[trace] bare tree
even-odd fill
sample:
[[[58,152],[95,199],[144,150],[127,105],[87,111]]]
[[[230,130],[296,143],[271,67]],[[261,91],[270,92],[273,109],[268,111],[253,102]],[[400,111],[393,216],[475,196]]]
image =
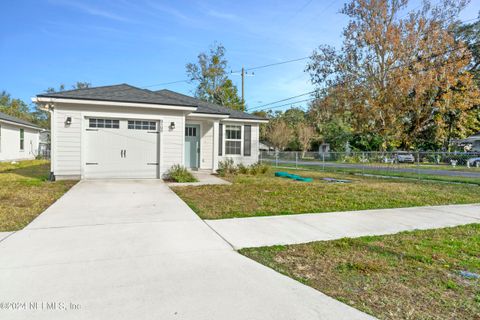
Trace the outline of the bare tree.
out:
[[[287,124],[284,120],[275,120],[270,122],[267,128],[266,133],[267,138],[276,148],[283,151],[291,140],[293,133],[293,131]]]
[[[299,124],[297,128],[297,132],[298,140],[302,149],[302,159],[305,155],[305,152],[309,149],[311,142],[314,137],[316,132],[314,128],[308,124],[307,124],[303,122]]]

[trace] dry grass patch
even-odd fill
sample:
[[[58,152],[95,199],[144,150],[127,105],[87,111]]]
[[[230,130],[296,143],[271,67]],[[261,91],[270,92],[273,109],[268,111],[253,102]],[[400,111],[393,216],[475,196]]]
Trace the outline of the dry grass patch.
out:
[[[47,180],[50,169],[50,165],[48,161],[42,160],[32,160],[30,161],[22,161],[17,164],[5,163],[0,163],[0,231],[15,231],[23,228],[74,185],[77,181],[63,181],[51,182]]]
[[[381,319],[479,319],[480,311],[480,279],[471,279],[461,276],[459,271],[467,271],[480,274],[480,224],[434,230],[407,232],[394,235],[346,239],[297,245],[242,249],[241,253],[261,263],[298,280],[324,293]]]
[[[362,177],[325,172],[305,171],[292,171],[293,173],[314,178],[314,182],[310,183],[293,181],[288,179],[274,177],[272,172],[259,176],[240,175],[231,177],[232,185],[219,185],[173,188],[175,192],[195,210],[202,218],[209,219],[305,213],[372,209],[451,204],[480,203],[480,187],[468,185],[439,183],[397,179],[393,180]],[[324,177],[330,177],[354,180],[347,184],[331,183],[321,180]]]

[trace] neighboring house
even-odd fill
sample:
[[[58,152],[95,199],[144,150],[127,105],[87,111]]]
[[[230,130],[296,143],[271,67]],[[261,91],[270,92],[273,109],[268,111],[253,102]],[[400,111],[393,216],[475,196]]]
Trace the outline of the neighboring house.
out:
[[[465,151],[480,152],[480,132],[475,134],[464,139],[456,140],[456,144],[462,147],[464,147]]]
[[[40,156],[44,158],[50,158],[50,143],[51,139],[50,136],[50,132],[49,130],[45,130],[41,132],[40,131],[39,140],[39,156]]]
[[[237,163],[252,164],[258,161],[259,123],[266,122],[263,118],[230,109],[167,90],[152,91],[138,88],[125,84],[117,85],[82,89],[37,95],[33,100],[51,111],[51,171],[56,179],[75,178],[161,178],[172,165],[181,164],[193,169],[217,170],[219,162],[230,157]]]
[[[259,144],[259,150],[262,151],[275,151],[275,147],[270,144],[269,142],[265,141],[261,141]]]
[[[24,120],[2,113],[0,113],[0,161],[8,161],[33,159],[38,155],[39,133],[42,129],[34,124]]]

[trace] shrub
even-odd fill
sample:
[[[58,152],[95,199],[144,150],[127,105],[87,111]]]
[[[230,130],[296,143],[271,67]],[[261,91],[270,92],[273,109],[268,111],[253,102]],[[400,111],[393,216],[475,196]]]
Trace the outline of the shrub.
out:
[[[261,174],[265,174],[269,170],[269,166],[268,165],[258,162],[254,164],[253,164],[249,167],[250,171],[249,169],[250,174],[255,175]]]
[[[246,166],[242,164],[238,164],[237,169],[238,169],[238,173],[241,174],[249,174],[249,167]]]
[[[265,164],[258,162],[249,166],[242,164],[235,165],[233,159],[229,158],[219,163],[219,168],[217,171],[220,176],[234,175],[239,174],[245,174],[243,175],[249,174],[253,175],[264,174],[268,172],[269,166]]]
[[[177,164],[175,165],[174,165],[168,170],[166,174],[167,178],[176,182],[184,183],[189,182],[196,182],[198,181],[184,166]]]
[[[223,161],[220,161],[219,163],[219,167],[217,171],[220,176],[222,176],[233,175],[237,173],[237,168],[235,164],[233,159],[229,158],[228,158]]]

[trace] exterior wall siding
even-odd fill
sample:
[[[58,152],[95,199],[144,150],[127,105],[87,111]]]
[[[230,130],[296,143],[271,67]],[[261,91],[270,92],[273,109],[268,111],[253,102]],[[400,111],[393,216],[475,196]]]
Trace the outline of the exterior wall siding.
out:
[[[0,161],[26,160],[33,159],[38,155],[39,137],[39,130],[37,130],[13,124],[0,121]],[[24,150],[20,150],[20,129],[24,129]]]
[[[52,120],[54,127],[52,131],[53,136],[52,145],[54,159],[53,170],[56,177],[60,179],[63,177],[81,177],[83,168],[82,157],[82,149],[85,143],[82,130],[85,130],[87,125],[85,117],[104,117],[124,119],[144,119],[161,120],[163,123],[163,128],[160,134],[160,177],[173,165],[183,163],[183,155],[182,151],[184,138],[182,129],[184,125],[184,115],[182,111],[158,110],[143,108],[114,107],[108,106],[102,107],[87,105],[56,105]],[[72,121],[70,125],[65,124],[67,117],[71,117]],[[175,128],[171,130],[170,126],[171,122],[175,122]]]

